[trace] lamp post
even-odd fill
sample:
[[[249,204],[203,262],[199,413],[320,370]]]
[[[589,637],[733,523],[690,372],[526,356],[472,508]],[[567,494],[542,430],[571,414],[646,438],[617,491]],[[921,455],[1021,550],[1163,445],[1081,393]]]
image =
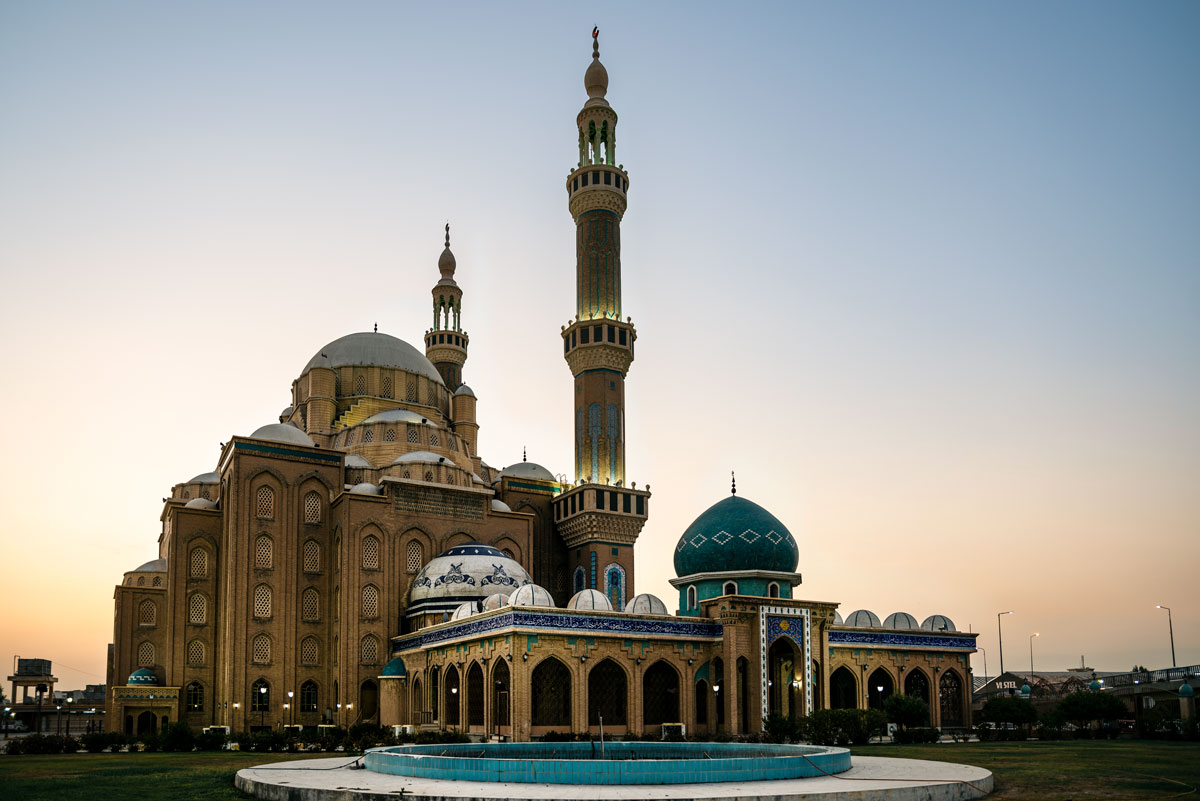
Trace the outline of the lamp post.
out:
[[[1176,667],[1175,651],[1173,637],[1173,626],[1171,612],[1170,608],[1159,604],[1156,608],[1166,610],[1168,613],[1169,631],[1172,657],[1172,666]]]
[[[984,676],[986,680],[988,674],[987,665],[986,649],[977,646],[977,650],[982,651],[984,662]]]
[[[292,700],[294,696],[294,691],[288,691],[287,696],[289,700],[285,705],[285,709],[291,709]],[[289,723],[294,723],[294,711],[289,713]]]
[[[260,728],[265,726],[266,695],[268,687],[262,686],[259,687],[260,697]]]
[[[66,699],[67,707],[67,729],[66,734],[70,737],[71,729],[73,704],[74,700],[72,696],[68,696]]]
[[[1010,615],[1014,613],[1013,611],[1005,611],[997,614],[998,624],[998,635],[1000,655],[1000,675],[1003,675],[1004,671],[1003,656],[1002,633],[1001,619],[1003,615]]]
[[[2,719],[0,719],[0,723],[4,728],[4,740],[8,740],[8,733],[9,729],[12,725],[12,718],[15,714],[11,712],[11,707],[6,706],[4,709],[4,714]]]
[[[1036,632],[1029,636],[1030,657],[1030,695],[1032,696],[1035,679],[1034,672],[1033,643],[1033,639],[1041,634]]]

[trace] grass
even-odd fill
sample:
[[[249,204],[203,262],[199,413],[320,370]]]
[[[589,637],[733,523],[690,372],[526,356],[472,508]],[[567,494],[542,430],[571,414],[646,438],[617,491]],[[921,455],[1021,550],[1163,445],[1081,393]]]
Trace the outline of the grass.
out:
[[[890,745],[853,747],[855,755],[937,760],[978,765],[996,774],[996,801],[1115,801],[1129,799],[1152,801],[1175,798],[1200,799],[1200,744],[1129,741],[966,743],[904,746]],[[137,799],[141,801],[242,801],[248,797],[233,789],[233,777],[238,769],[265,763],[307,758],[301,754],[199,752],[195,753],[161,753],[0,756],[0,797],[7,801],[77,801],[81,799]],[[313,754],[317,758],[333,755]]]
[[[240,769],[266,763],[306,758],[304,754],[284,753],[197,752],[193,753],[142,753],[0,756],[0,797],[7,801],[78,801],[82,799],[137,799],[141,801],[241,801],[250,797],[233,788],[234,774]],[[313,757],[341,756],[332,754],[314,754]]]
[[[883,745],[851,748],[853,755],[921,759],[970,764],[990,770],[995,775],[995,790],[989,798],[1006,801],[1112,801],[1134,799],[1148,801],[1175,798],[1200,799],[1200,746],[1195,743],[1132,741],[1051,741],[1043,742],[960,743],[903,746]]]

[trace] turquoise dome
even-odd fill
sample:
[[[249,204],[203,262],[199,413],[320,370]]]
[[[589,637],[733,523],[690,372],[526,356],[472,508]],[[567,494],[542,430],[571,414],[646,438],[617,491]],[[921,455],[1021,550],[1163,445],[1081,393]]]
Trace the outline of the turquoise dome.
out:
[[[395,657],[386,664],[381,674],[381,677],[405,677],[407,672],[406,667],[403,661],[400,657]]]
[[[794,572],[798,562],[797,544],[788,529],[774,516],[759,505],[738,496],[730,496],[713,505],[699,516],[682,535],[675,550],[674,563],[677,576],[685,576],[698,573],[755,570]]]
[[[1102,683],[1098,680],[1094,679],[1089,685],[1089,689],[1093,691],[1100,691],[1102,688]]]
[[[1180,687],[1177,694],[1181,697],[1186,698],[1194,697],[1194,690],[1189,684],[1185,682]]]
[[[127,685],[136,685],[157,686],[159,682],[158,678],[153,671],[147,668],[140,668],[128,676]]]

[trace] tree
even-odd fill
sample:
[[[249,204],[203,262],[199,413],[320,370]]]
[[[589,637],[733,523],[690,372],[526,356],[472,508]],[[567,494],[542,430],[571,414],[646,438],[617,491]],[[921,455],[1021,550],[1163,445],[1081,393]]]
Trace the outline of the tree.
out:
[[[883,709],[888,721],[899,725],[903,729],[928,725],[929,719],[929,707],[918,697],[907,695],[890,695],[883,701]]]
[[[989,699],[984,704],[981,711],[981,719],[988,722],[1023,726],[1035,722],[1037,717],[1036,711],[1030,702],[1022,698],[997,696]]]
[[[1077,691],[1063,699],[1057,706],[1057,711],[1066,719],[1084,725],[1094,721],[1112,721],[1130,714],[1125,704],[1118,696],[1102,692],[1090,691]]]

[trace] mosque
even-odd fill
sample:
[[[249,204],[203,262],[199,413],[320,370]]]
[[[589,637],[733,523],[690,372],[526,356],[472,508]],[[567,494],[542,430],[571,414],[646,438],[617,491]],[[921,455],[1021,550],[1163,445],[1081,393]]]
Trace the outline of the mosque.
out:
[[[607,99],[608,79],[593,31],[593,54],[584,76],[587,99],[577,116],[578,160],[564,186],[576,230],[576,312],[560,336],[574,385],[574,481],[526,460],[497,470],[482,459],[476,394],[464,381],[469,344],[448,226],[432,294],[432,326],[424,333],[424,352],[384,332],[353,333],[322,346],[302,368],[279,420],[223,444],[215,469],[175,485],[163,507],[157,558],[125,574],[115,591],[115,626],[108,662],[107,726],[133,734],[153,732],[173,721],[232,730],[374,723],[524,741],[555,732],[738,734],[759,732],[767,715],[803,716],[823,708],[876,708],[892,692],[919,696],[930,705],[933,726],[969,727],[973,633],[960,632],[946,616],[840,614],[834,602],[801,600],[798,543],[783,521],[734,492],[701,513],[679,537],[674,556],[679,605],[673,615],[660,598],[636,592],[634,546],[650,512],[651,489],[628,479],[625,461],[625,379],[635,356],[636,329],[622,309],[620,227],[630,191],[629,175],[616,160],[617,115]]]

